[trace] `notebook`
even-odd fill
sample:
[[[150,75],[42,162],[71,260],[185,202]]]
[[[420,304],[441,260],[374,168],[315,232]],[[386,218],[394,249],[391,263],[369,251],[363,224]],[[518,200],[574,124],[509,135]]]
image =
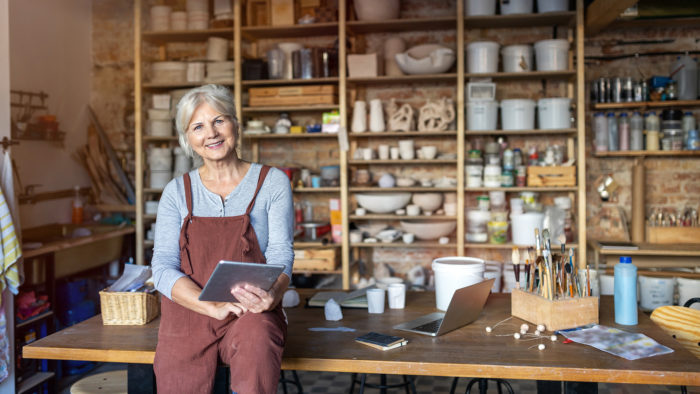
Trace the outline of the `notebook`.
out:
[[[475,320],[480,314],[485,304],[495,279],[490,279],[456,290],[446,311],[428,314],[411,321],[399,324],[393,327],[395,329],[433,336],[439,336],[468,324]]]

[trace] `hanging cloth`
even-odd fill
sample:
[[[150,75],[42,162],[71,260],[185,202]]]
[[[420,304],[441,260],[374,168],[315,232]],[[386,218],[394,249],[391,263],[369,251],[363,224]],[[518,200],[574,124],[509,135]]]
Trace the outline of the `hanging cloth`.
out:
[[[7,288],[14,294],[17,295],[20,282],[19,273],[17,263],[21,256],[21,249],[16,234],[10,210],[1,189],[0,192],[0,235],[2,238],[2,244],[0,250],[0,292]]]
[[[13,164],[9,150],[4,152],[2,160],[0,160],[0,189],[4,194],[7,205],[9,209],[14,226],[15,234],[20,245],[22,244],[21,234],[21,230],[18,201],[14,186],[14,177]],[[23,259],[21,255],[16,263],[19,276],[19,284],[24,283],[24,278]]]

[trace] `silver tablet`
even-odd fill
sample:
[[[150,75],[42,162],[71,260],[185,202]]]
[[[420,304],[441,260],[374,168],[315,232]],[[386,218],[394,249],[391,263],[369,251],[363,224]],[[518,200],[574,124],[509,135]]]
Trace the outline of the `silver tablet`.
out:
[[[278,264],[266,264],[237,262],[221,260],[217,265],[198,298],[202,301],[227,302],[238,302],[231,292],[236,285],[250,284],[265,290],[269,290],[284,269],[284,265]]]

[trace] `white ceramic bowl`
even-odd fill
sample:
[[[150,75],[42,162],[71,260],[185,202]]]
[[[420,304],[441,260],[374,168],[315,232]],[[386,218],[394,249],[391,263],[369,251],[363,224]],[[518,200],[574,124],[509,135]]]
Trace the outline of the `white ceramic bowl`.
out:
[[[436,222],[417,221],[413,222],[409,221],[399,221],[404,231],[415,234],[418,239],[425,240],[430,240],[437,239],[443,236],[446,236],[452,233],[456,227],[456,221],[434,221]]]
[[[411,200],[412,193],[373,193],[371,194],[355,194],[358,204],[362,207],[373,213],[390,213],[406,206]]]
[[[396,62],[401,70],[407,74],[432,74],[443,73],[450,69],[456,58],[455,54],[453,50],[436,44],[425,44],[416,46],[403,53],[399,53],[395,55]]]
[[[443,200],[443,193],[416,193],[413,195],[412,202],[421,207],[422,210],[430,212],[434,211],[440,208],[442,204]]]

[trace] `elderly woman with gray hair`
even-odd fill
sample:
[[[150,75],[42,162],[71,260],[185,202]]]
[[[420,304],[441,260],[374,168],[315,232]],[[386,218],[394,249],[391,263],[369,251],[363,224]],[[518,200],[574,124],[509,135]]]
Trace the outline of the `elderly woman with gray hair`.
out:
[[[161,319],[154,366],[158,393],[198,393],[211,392],[217,363],[221,360],[230,366],[232,390],[236,393],[271,393],[276,391],[286,333],[286,319],[280,302],[291,278],[293,259],[293,204],[289,180],[280,170],[241,160],[237,155],[240,133],[232,96],[227,88],[216,85],[207,85],[190,90],[177,105],[176,126],[181,147],[191,156],[199,155],[204,165],[171,181],[164,189],[158,207],[152,268],[156,287],[163,295]],[[250,285],[232,290],[238,303],[198,301],[202,288],[220,260],[282,264],[287,267],[268,292]]]

